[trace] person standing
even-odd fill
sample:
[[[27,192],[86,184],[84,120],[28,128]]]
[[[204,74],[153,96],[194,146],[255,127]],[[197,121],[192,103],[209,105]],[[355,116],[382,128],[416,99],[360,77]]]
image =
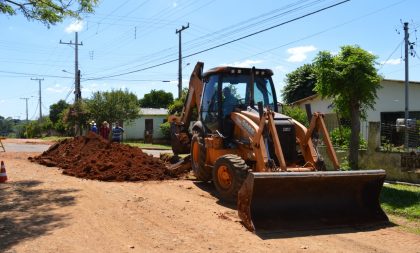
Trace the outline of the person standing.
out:
[[[110,129],[109,124],[107,121],[104,121],[101,126],[99,132],[100,132],[100,136],[105,139],[108,140],[109,140]]]
[[[112,141],[115,142],[120,142],[122,141],[122,137],[124,130],[117,122],[116,125],[112,130]]]
[[[91,131],[95,133],[96,134],[98,134],[98,129],[95,122],[93,120],[92,122]]]

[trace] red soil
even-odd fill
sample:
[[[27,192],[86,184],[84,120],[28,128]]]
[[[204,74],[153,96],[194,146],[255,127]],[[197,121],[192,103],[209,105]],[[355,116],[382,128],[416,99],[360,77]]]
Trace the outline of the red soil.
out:
[[[139,148],[117,143],[112,143],[102,138],[98,135],[90,132],[87,136],[82,136],[71,139],[67,139],[55,144],[40,155],[29,159],[34,162],[51,167],[59,167],[63,169],[63,174],[74,176],[76,177],[106,181],[135,181],[162,180],[172,178],[167,174],[165,164],[159,159],[145,153]]]

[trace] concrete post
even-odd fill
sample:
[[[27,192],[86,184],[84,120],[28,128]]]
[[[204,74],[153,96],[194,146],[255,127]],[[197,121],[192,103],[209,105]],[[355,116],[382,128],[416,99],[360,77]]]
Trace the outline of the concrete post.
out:
[[[368,147],[367,149],[369,153],[371,152],[375,152],[380,146],[380,122],[369,122],[368,143]]]

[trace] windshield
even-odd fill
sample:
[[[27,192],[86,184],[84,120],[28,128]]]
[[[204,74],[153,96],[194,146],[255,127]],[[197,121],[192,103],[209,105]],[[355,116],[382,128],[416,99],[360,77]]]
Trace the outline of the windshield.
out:
[[[250,105],[250,99],[251,94],[249,84],[251,77],[250,75],[227,75],[222,78],[222,83],[223,99],[230,98],[224,93],[229,89],[232,98],[229,100],[234,101],[229,104],[234,104],[240,107]],[[271,79],[268,77],[255,76],[254,81],[254,96],[253,100],[255,105],[262,101],[264,107],[269,106],[273,110],[275,110],[275,97],[272,87]]]
[[[262,102],[264,107],[268,106],[273,110],[275,110],[276,105],[275,104],[274,91],[273,93],[271,82],[269,78],[265,77],[255,77],[254,86],[254,103],[258,105],[258,102]]]

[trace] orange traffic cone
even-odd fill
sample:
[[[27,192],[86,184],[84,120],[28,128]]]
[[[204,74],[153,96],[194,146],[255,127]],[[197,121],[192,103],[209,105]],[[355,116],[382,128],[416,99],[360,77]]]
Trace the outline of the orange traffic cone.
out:
[[[1,163],[0,178],[0,183],[5,183],[7,180],[8,179],[7,176],[4,162],[2,160]]]

